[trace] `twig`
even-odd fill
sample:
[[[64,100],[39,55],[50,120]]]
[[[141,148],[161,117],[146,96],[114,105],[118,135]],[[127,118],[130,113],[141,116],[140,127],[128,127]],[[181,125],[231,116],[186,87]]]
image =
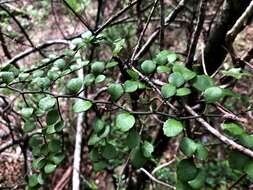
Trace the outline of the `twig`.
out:
[[[231,148],[235,149],[252,158],[253,158],[253,151],[237,143],[223,135],[217,130],[214,128],[202,118],[196,118],[196,120],[212,134],[219,139],[219,140],[228,145],[232,147]],[[198,115],[190,106],[186,105],[185,104],[185,108],[188,112],[194,116],[196,116]]]
[[[72,171],[72,166],[69,166],[67,170],[65,172],[62,177],[54,188],[53,190],[61,190],[65,187],[68,182],[69,182]]]
[[[173,186],[157,179],[153,176],[151,175],[153,174],[151,174],[146,170],[144,168],[140,168],[139,170],[145,173],[150,179],[158,184],[159,184],[166,187],[170,189],[176,190],[176,187]]]
[[[156,0],[154,3],[154,4],[150,12],[150,14],[148,18],[147,22],[142,31],[139,37],[136,45],[134,49],[134,51],[131,58],[131,62],[130,64],[131,66],[133,62],[136,54],[141,44],[141,42],[143,38],[149,24],[151,20],[153,14],[158,3],[158,0]]]
[[[143,54],[147,52],[147,51],[151,45],[155,40],[159,34],[160,32],[160,27],[161,26],[157,27],[148,39],[146,43],[143,46],[138,52],[134,58],[134,61],[138,60]],[[174,10],[171,12],[169,16],[165,18],[165,27],[167,27],[170,23],[174,21],[178,14],[179,13],[180,13],[184,6],[187,1],[188,0],[181,0]]]
[[[174,159],[170,160],[170,161],[158,166],[157,167],[153,169],[152,174],[153,175],[159,170],[172,164],[175,160],[176,159]]]
[[[67,1],[63,0],[62,0],[66,7],[71,10],[71,11],[81,22],[87,29],[93,33],[93,31],[86,21],[81,17],[83,16],[81,16],[71,7]]]
[[[102,25],[93,33],[96,35],[100,33],[102,31],[116,19],[124,13],[138,2],[138,0],[136,0],[130,3],[129,4],[128,6],[124,8],[114,15],[113,15]]]
[[[69,44],[69,42],[65,40],[49,40],[51,41],[47,41],[38,45],[36,46],[38,47],[33,47],[26,50],[18,54],[8,61],[7,64],[13,64],[27,56],[41,49],[47,48],[48,47],[52,45],[58,44],[62,44],[67,45]]]
[[[14,15],[6,8],[2,5],[0,3],[0,8],[4,10],[15,22],[17,24],[21,31],[24,35],[30,44],[33,48],[37,49],[35,45],[33,43],[28,34],[24,28]],[[45,57],[44,54],[39,50],[41,49],[36,50],[39,51],[40,55],[41,53],[41,56]]]
[[[247,175],[248,174],[244,174],[240,176],[239,179],[234,182],[228,189],[229,190],[231,190],[244,179]]]
[[[199,9],[199,13],[198,18],[197,25],[193,33],[191,41],[190,47],[187,58],[186,65],[187,67],[192,68],[192,64],[194,57],[197,45],[200,35],[204,22],[205,18],[205,9],[207,2],[206,0],[201,0]]]

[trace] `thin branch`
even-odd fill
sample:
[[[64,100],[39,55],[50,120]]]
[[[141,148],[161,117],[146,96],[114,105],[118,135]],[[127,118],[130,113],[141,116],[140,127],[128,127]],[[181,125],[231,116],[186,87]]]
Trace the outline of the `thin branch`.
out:
[[[134,51],[131,58],[131,62],[130,64],[131,66],[134,60],[134,58],[137,52],[138,51],[141,44],[141,42],[143,38],[149,24],[151,20],[153,14],[158,3],[158,0],[156,0],[154,3],[154,4],[150,12],[150,14],[148,18],[147,22],[141,33],[139,37],[136,45],[134,49]]]
[[[40,51],[41,50],[36,48],[36,47],[33,43],[28,34],[22,25],[14,15],[6,8],[2,5],[0,3],[0,8],[4,10],[15,22],[17,24],[21,31],[24,35],[30,44],[33,48],[37,49],[37,51],[39,51],[40,55],[44,57],[46,56]]]
[[[234,182],[228,189],[228,190],[232,190],[235,186],[236,188],[236,185],[240,183],[246,176],[247,178],[247,174],[244,174],[240,176],[239,179]]]
[[[176,190],[176,187],[173,186],[157,179],[153,176],[151,175],[153,174],[151,174],[146,170],[143,168],[138,169],[143,172],[153,181],[158,184],[166,187],[170,189]]]
[[[197,118],[196,120],[212,134],[216,137],[221,141],[229,146],[233,149],[235,149],[246,155],[247,155],[252,158],[253,158],[253,151],[237,143],[223,135],[217,130],[214,128],[202,118]],[[186,105],[185,104],[185,109],[191,114],[194,116],[196,116],[198,115],[190,106]]]
[[[93,33],[93,30],[92,29],[87,22],[83,19],[81,15],[80,15],[71,7],[67,1],[63,0],[62,0],[64,4],[67,8],[71,10],[71,11],[81,22],[87,29]]]
[[[187,58],[186,65],[187,67],[192,68],[192,64],[194,57],[197,45],[203,26],[205,18],[205,9],[207,2],[206,0],[201,0],[199,9],[199,13],[198,18],[197,25],[193,33],[191,41],[190,47]]]
[[[160,32],[160,27],[161,26],[157,27],[148,39],[147,41],[143,46],[138,52],[134,58],[134,61],[136,61],[144,54],[145,54],[151,45],[155,40],[159,34]],[[170,14],[169,16],[165,18],[165,27],[167,27],[170,23],[174,21],[177,16],[181,11],[184,7],[184,6],[187,1],[188,0],[181,0],[177,6],[175,8]]]
[[[47,41],[38,45],[37,46],[37,47],[30,48],[18,54],[11,59],[7,61],[7,64],[13,64],[27,56],[41,49],[43,49],[53,45],[60,44],[69,45],[69,42],[65,40],[49,40],[51,41]]]

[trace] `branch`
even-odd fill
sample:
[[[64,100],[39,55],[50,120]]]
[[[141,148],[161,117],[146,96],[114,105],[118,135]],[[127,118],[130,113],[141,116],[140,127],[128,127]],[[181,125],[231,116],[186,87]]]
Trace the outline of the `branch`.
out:
[[[30,55],[30,54],[40,50],[41,49],[43,49],[48,47],[52,45],[59,44],[63,44],[67,45],[69,44],[68,41],[64,40],[53,40],[51,41],[52,40],[45,42],[38,45],[37,46],[37,47],[30,48],[19,54],[15,56],[6,63],[9,64],[13,64],[27,56]]]
[[[63,2],[67,8],[71,10],[71,11],[81,22],[87,29],[93,33],[93,31],[86,21],[70,6],[67,1],[63,0]]]
[[[173,186],[157,179],[153,176],[151,175],[153,174],[151,174],[146,170],[144,168],[140,168],[139,170],[145,173],[150,179],[156,183],[166,187],[170,189],[176,190],[176,187]]]
[[[82,112],[78,114],[76,128],[75,146],[74,155],[73,168],[72,185],[72,189],[75,190],[79,190],[80,188],[80,175],[79,177],[80,171],[81,153],[82,146],[82,142],[83,128],[86,128],[85,124],[84,119],[84,113]],[[83,70],[79,70],[78,73],[78,77],[82,79],[83,81]],[[83,90],[80,95],[83,96],[85,95]]]
[[[237,143],[223,135],[217,130],[214,128],[202,118],[196,118],[197,121],[204,126],[207,130],[221,141],[229,146],[233,149],[235,149],[252,158],[253,158],[253,151]],[[194,116],[196,116],[198,115],[190,106],[186,105],[185,104],[185,108],[188,112]]]
[[[143,46],[138,52],[134,58],[134,61],[136,61],[144,54],[145,54],[151,45],[155,40],[158,36],[160,32],[160,27],[161,26],[157,27],[148,39],[146,43]],[[171,12],[169,16],[165,18],[165,26],[167,27],[170,23],[174,21],[177,16],[181,11],[184,7],[184,6],[187,1],[188,0],[181,0],[174,10]]]

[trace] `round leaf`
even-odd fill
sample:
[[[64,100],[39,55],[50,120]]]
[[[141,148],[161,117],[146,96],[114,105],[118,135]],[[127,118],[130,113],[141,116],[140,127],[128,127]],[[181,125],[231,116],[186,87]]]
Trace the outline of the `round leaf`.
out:
[[[112,100],[115,101],[121,97],[123,95],[124,91],[123,87],[119,84],[113,84],[109,86],[107,90],[107,91],[111,96]]]
[[[75,78],[74,78],[67,82],[67,88],[70,92],[71,93],[75,94],[79,92],[82,87],[83,82],[82,82],[81,78],[77,78],[79,77]]]
[[[54,106],[56,103],[56,99],[53,97],[48,96],[43,98],[39,101],[39,106],[42,110],[46,111],[53,107],[54,107]]]
[[[80,99],[79,99],[74,103],[73,107],[73,111],[76,113],[84,112],[88,110],[92,107],[92,102]]]
[[[116,123],[117,129],[118,127],[121,131],[125,132],[128,131],[133,127],[135,123],[135,119],[134,116],[133,116],[128,113],[122,113],[118,115],[117,115],[116,119]]]
[[[164,123],[163,128],[163,130],[164,134],[168,137],[173,137],[178,135],[178,134],[182,132],[183,128],[183,126],[181,122],[174,119],[169,119]]]
[[[181,142],[180,145],[180,149],[186,156],[190,157],[195,153],[197,146],[195,142],[191,139],[187,137],[184,137]]]
[[[169,98],[175,95],[176,93],[176,87],[171,84],[167,84],[163,85],[161,89],[161,93],[164,98]]]
[[[217,87],[211,87],[209,88],[208,88],[205,90],[203,96],[204,94],[204,98],[207,103],[213,103],[220,100],[223,96],[223,92],[221,88]]]
[[[154,61],[149,60],[144,61],[141,65],[141,68],[144,73],[147,74],[153,73],[156,68],[156,65],[152,62]]]
[[[179,87],[184,84],[185,81],[183,75],[182,76],[179,72],[175,72],[171,74],[170,74],[169,78],[169,82],[173,85],[177,87]]]

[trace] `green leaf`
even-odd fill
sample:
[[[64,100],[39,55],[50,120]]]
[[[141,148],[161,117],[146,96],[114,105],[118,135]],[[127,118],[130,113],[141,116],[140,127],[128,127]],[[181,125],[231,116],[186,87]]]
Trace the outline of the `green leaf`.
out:
[[[69,81],[67,83],[67,88],[70,92],[71,93],[75,94],[79,92],[82,87],[83,83],[81,78],[77,77],[78,78],[73,78]]]
[[[27,133],[33,131],[36,127],[35,123],[33,122],[35,121],[31,121],[29,120],[25,122],[23,130],[26,134]]]
[[[139,146],[135,147],[131,152],[130,155],[130,159],[133,166],[133,167],[138,168],[142,167],[145,164],[146,160],[143,154],[142,153],[141,147]]]
[[[45,88],[49,87],[50,83],[50,80],[46,77],[38,77],[36,78],[31,82],[37,85],[39,87],[44,89]]]
[[[152,152],[153,154],[154,149],[153,145],[147,141],[144,141],[143,145],[142,146],[143,155],[147,158],[153,157],[152,156]]]
[[[183,77],[185,81],[188,81],[192,79],[196,76],[196,73],[190,70],[183,65],[181,64],[174,64],[173,68],[173,72],[179,72]]]
[[[245,132],[238,124],[230,122],[226,122],[228,123],[223,123],[221,126],[222,129],[227,131],[231,134],[235,136],[239,136],[245,133]]]
[[[234,169],[241,170],[243,170],[250,159],[249,157],[243,154],[238,151],[237,151],[234,150],[229,153],[229,166]]]
[[[177,54],[173,53],[169,53],[171,54],[167,55],[167,59],[169,63],[174,63],[177,59]]]
[[[75,46],[82,46],[83,44],[83,39],[81,38],[76,38],[71,41],[71,43]]]
[[[130,69],[127,69],[127,72],[130,77],[134,80],[138,80],[139,78],[139,74],[136,72]]]
[[[83,99],[79,99],[74,103],[73,107],[73,111],[76,113],[84,112],[88,110],[92,107],[92,103],[91,101],[81,100]]]
[[[177,89],[176,94],[176,96],[186,96],[190,94],[191,92],[192,91],[188,88],[182,87],[184,88],[181,88]]]
[[[167,66],[158,66],[157,68],[157,72],[160,73],[169,73],[170,72],[170,68]]]
[[[32,167],[36,169],[40,169],[39,170],[44,167],[46,163],[46,159],[42,157],[34,160],[33,159]]]
[[[54,153],[59,152],[60,149],[61,151],[62,144],[60,140],[55,140],[57,139],[53,140],[52,139],[49,143],[48,141],[48,150],[51,152],[56,152]]]
[[[65,69],[67,65],[64,59],[57,59],[53,64],[53,65],[61,70]]]
[[[117,39],[114,43],[115,49],[114,47],[113,53],[112,51],[113,56],[117,56],[123,48],[125,43],[125,39]]]
[[[183,75],[182,76],[179,72],[175,72],[171,74],[170,74],[169,78],[169,82],[173,85],[177,87],[179,87],[184,84],[185,81]]]
[[[97,84],[103,82],[106,78],[106,76],[104,75],[98,75],[95,80],[95,84]]]
[[[205,90],[203,96],[204,94],[204,98],[207,103],[213,103],[219,101],[223,96],[223,92],[221,88],[217,87],[211,87],[209,88],[208,88]]]
[[[122,131],[124,132],[128,131],[133,127],[135,123],[135,119],[134,116],[130,115],[132,114],[126,113],[120,113],[122,114],[118,114],[116,118],[116,127]]]
[[[154,62],[150,60],[146,60],[141,64],[141,68],[144,73],[147,74],[153,73],[156,68],[156,64],[154,64]]]
[[[84,79],[84,86],[90,86],[95,80],[95,76],[93,74],[89,74],[85,76]]]
[[[37,179],[38,175],[36,174],[32,174],[34,175],[29,176],[29,182],[28,180],[29,187],[34,187],[39,184]]]
[[[110,62],[109,61],[106,65],[107,70],[108,69],[114,67],[118,65],[118,62],[114,61]]]
[[[95,62],[91,65],[91,69],[92,73],[96,75],[100,74],[104,71],[105,67],[105,63],[103,62],[97,62],[99,61]]]
[[[54,170],[55,172],[55,170],[57,166],[58,165],[52,164],[47,164],[44,168],[44,172],[47,174],[52,173]]]
[[[201,91],[205,91],[206,89],[211,87],[215,85],[214,84],[212,80],[209,76],[205,75],[198,75],[196,78],[195,82],[193,84],[193,88],[194,86],[197,90]]]
[[[188,157],[194,156],[192,155],[195,153],[197,146],[195,142],[191,139],[187,137],[184,137],[181,142],[180,145],[180,150]]]
[[[253,179],[253,161],[251,161],[247,163],[244,169],[245,173],[252,179]]]
[[[197,144],[196,152],[196,156],[199,160],[203,160],[204,161],[208,159],[208,150],[204,147],[205,146],[200,143]]]
[[[90,32],[89,30],[85,32],[80,36],[84,39],[85,43],[91,43],[94,38],[94,37],[91,31]]]
[[[98,133],[99,132],[104,128],[105,124],[106,123],[102,120],[98,118],[96,118],[95,123],[94,121],[93,128],[94,132]]]
[[[103,148],[102,155],[103,157],[109,160],[117,157],[118,155],[116,150],[114,146],[110,144],[108,144]]]
[[[32,108],[22,108],[21,113],[23,117],[28,118],[32,116],[33,112],[34,109]]]
[[[106,162],[102,161],[98,161],[100,162],[97,162],[93,164],[94,166],[94,171],[97,172],[102,170],[106,168],[107,166]]]
[[[39,106],[43,111],[47,111],[55,106],[56,102],[56,99],[53,97],[48,96],[43,98],[39,101]]]
[[[64,122],[65,121],[61,120],[57,122],[54,127],[56,128],[54,129],[58,132],[62,131],[62,130],[65,126]]]
[[[50,161],[54,162],[54,164],[58,165],[63,161],[65,157],[64,154],[60,153],[54,154],[55,153],[51,153],[48,158]]]
[[[174,54],[174,53],[167,50],[164,50],[162,51],[158,54],[156,55],[155,62],[159,65],[164,65],[168,63],[168,57],[169,55]],[[173,56],[170,56],[170,61],[173,61],[173,57],[176,57],[172,55]]]
[[[39,184],[42,185],[45,183],[45,182],[43,178],[42,174],[39,174],[37,179]]]
[[[170,84],[166,84],[164,85],[163,85],[161,89],[161,93],[164,98],[169,98],[175,95],[176,93],[176,87],[174,85]]]
[[[249,74],[245,72],[244,71],[243,73],[241,68],[232,68],[227,71],[222,71],[222,73],[226,76],[230,76],[238,80],[242,78],[244,76],[249,76]]]
[[[181,122],[174,119],[168,119],[163,125],[163,130],[164,134],[168,137],[172,137],[176,136],[180,133],[182,132],[183,128],[183,126]]]
[[[54,134],[56,132],[55,127],[54,125],[49,125],[48,127],[47,125],[46,132],[48,134]]]
[[[59,119],[59,115],[58,110],[52,110],[48,112],[46,118],[47,125],[52,125],[56,123]]]
[[[185,160],[181,160],[177,167],[177,177],[180,181],[185,182],[187,182],[193,180],[197,175],[197,173],[198,171],[193,162],[191,159],[183,159]]]
[[[253,148],[253,135],[243,134],[241,136],[240,134],[239,141],[240,143],[249,148]]]
[[[141,142],[141,138],[138,132],[134,130],[131,130],[128,135],[126,141],[127,145],[130,149],[134,149],[132,148],[139,146],[140,142]]]
[[[138,89],[139,83],[135,81],[127,80],[124,84],[125,92],[130,93],[134,92]]]
[[[50,70],[49,72],[48,70],[47,77],[51,80],[55,80],[60,77],[60,74],[56,71]]]
[[[123,95],[124,91],[123,87],[119,84],[113,84],[109,86],[107,90],[107,91],[111,96],[112,100],[115,101],[117,100]]]
[[[97,144],[101,139],[100,136],[99,138],[97,134],[93,134],[93,136],[92,134],[88,141],[88,144],[89,146]]]
[[[200,189],[204,186],[206,179],[207,175],[206,177],[206,171],[202,170],[199,170],[197,175],[196,178],[192,179],[194,180],[188,181],[188,184],[194,189]]]
[[[13,72],[3,71],[1,72],[0,73],[0,78],[4,83],[8,84],[12,82],[15,78],[15,76]]]

